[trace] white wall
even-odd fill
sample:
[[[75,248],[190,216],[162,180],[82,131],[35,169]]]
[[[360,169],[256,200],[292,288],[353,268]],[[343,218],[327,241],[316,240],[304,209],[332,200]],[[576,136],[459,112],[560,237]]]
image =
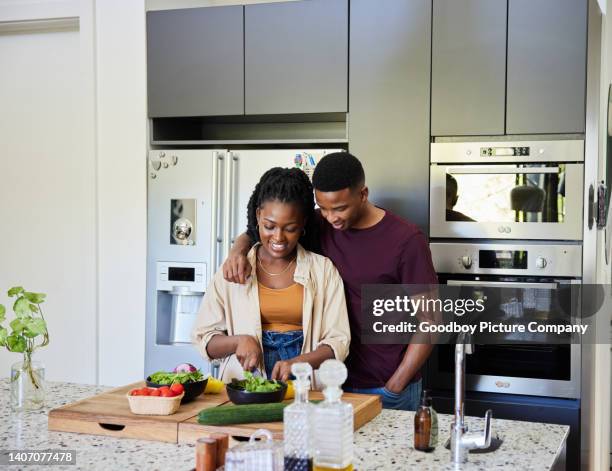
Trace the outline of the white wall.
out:
[[[0,64],[0,137],[3,153],[0,181],[0,222],[0,291],[19,283],[27,288],[48,293],[46,310],[52,342],[39,356],[47,365],[48,379],[114,385],[143,378],[144,342],[146,231],[146,72],[144,1],[42,0],[0,0]],[[13,31],[18,28],[38,27],[41,20],[75,17],[80,25],[78,31],[26,34]],[[19,358],[2,350],[0,354],[0,378],[8,375],[8,365]]]
[[[124,384],[143,378],[144,369],[146,251],[146,154],[147,145],[146,112],[146,48],[144,0],[106,0],[96,2],[97,90],[98,209],[99,219],[99,301],[100,383],[105,384]]]
[[[97,358],[96,345],[96,266],[94,254],[96,241],[95,189],[92,184],[95,177],[95,154],[91,139],[94,120],[94,99],[86,82],[93,77],[87,64],[91,59],[91,50],[82,44],[77,17],[59,29],[56,24],[26,24],[21,31],[14,31],[16,24],[0,23],[0,137],[2,153],[0,179],[0,301],[8,307],[13,304],[6,296],[6,290],[13,285],[22,285],[29,290],[48,293],[43,307],[50,331],[51,343],[36,356],[46,364],[48,379],[92,383],[96,381]],[[25,20],[33,18],[31,11],[4,3],[0,4],[0,19]],[[49,16],[78,16],[81,12],[74,2],[58,2],[44,14]],[[10,364],[20,359],[20,355],[1,349],[0,354],[0,377],[8,376]]]

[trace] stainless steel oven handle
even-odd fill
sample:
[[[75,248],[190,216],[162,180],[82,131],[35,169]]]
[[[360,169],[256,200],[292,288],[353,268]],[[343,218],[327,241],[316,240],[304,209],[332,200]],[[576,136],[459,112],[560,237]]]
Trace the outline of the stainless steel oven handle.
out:
[[[557,289],[558,285],[557,283],[517,282],[504,282],[488,281],[466,280],[448,280],[446,285],[457,286],[484,286],[489,287],[512,288],[525,288],[548,289]]]
[[[460,166],[462,167],[449,167],[445,170],[447,174],[544,174],[555,174],[559,173],[559,167],[533,167],[523,168],[519,167],[515,168],[500,168],[496,166],[484,167]]]

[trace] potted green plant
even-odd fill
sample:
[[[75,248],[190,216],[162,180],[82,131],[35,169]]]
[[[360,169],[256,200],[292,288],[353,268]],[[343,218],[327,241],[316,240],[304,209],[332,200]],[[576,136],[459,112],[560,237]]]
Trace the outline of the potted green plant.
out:
[[[33,355],[36,350],[47,345],[49,341],[49,335],[46,322],[41,307],[46,295],[42,293],[26,292],[23,287],[13,287],[8,292],[8,296],[16,298],[13,307],[15,318],[9,323],[10,331],[3,325],[6,320],[6,308],[0,304],[0,347],[6,347],[8,351],[23,354],[23,360],[11,366],[11,405],[16,410],[31,410],[41,408],[44,404],[44,368],[41,362],[33,361]]]

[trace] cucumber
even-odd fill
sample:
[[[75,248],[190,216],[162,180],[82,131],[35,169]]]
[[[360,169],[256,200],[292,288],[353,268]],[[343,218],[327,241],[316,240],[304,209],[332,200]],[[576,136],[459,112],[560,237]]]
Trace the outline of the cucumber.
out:
[[[253,404],[243,405],[233,405],[213,407],[200,411],[198,415],[198,422],[203,425],[221,425],[283,421],[283,410],[289,404],[280,402],[282,403]]]

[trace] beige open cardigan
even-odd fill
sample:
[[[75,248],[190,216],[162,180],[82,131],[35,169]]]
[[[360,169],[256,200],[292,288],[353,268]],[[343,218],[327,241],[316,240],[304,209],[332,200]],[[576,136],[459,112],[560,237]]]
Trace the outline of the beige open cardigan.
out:
[[[298,244],[294,281],[303,285],[304,289],[303,304],[303,330],[304,340],[301,353],[307,353],[316,350],[321,344],[330,345],[337,360],[343,361],[347,357],[350,340],[350,332],[343,283],[337,270],[329,259],[305,250]],[[208,341],[215,335],[251,335],[258,339],[261,347],[262,332],[256,271],[256,245],[248,253],[247,258],[252,267],[252,275],[245,285],[225,281],[221,269],[215,274],[202,302],[192,334],[192,340],[204,358],[210,360],[207,350]],[[234,378],[243,378],[243,370],[235,355],[233,354],[223,360],[220,371],[222,380],[227,382]]]

